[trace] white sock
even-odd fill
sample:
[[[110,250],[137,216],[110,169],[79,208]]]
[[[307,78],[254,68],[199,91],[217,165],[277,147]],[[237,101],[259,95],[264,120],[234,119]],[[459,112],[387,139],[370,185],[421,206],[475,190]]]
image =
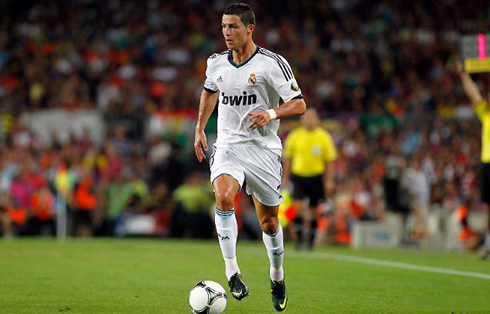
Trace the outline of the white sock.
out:
[[[282,265],[284,256],[283,233],[282,228],[279,223],[278,231],[272,237],[264,232],[263,233],[263,241],[267,250],[268,255],[270,262],[270,276],[271,280],[276,281],[280,281],[284,279],[284,273]]]
[[[225,261],[225,271],[228,281],[232,275],[236,273],[240,273],[236,258],[236,247],[238,231],[237,222],[235,214],[233,209],[227,211],[223,211],[216,209],[215,212],[215,223],[219,242],[223,257]]]

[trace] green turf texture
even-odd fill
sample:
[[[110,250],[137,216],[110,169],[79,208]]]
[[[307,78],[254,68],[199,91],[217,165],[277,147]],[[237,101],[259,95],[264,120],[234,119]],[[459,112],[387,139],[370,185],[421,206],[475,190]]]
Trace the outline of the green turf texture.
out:
[[[217,241],[166,240],[158,239],[123,239],[69,240],[63,243],[46,239],[25,239],[6,241],[0,240],[0,313],[71,313],[191,313],[188,304],[188,294],[193,285],[202,280],[215,280],[228,290],[224,274],[224,266]],[[289,244],[286,249],[285,261],[286,281],[290,299],[286,313],[482,313],[490,313],[490,280],[378,266],[316,258],[306,253],[297,254]],[[239,241],[238,258],[244,279],[252,294],[240,302],[229,296],[226,313],[276,313],[272,306],[268,275],[268,261],[263,243]],[[410,250],[356,250],[334,247],[320,247],[317,254],[332,253],[365,257],[383,260],[490,274],[490,262],[481,261],[477,255],[466,253],[447,253]]]

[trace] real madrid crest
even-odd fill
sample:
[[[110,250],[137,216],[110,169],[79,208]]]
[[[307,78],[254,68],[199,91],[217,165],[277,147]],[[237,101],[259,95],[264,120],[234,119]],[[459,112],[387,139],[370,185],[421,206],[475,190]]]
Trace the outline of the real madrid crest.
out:
[[[251,85],[252,85],[256,84],[257,80],[256,75],[254,74],[250,74],[250,75],[248,79],[248,84]]]

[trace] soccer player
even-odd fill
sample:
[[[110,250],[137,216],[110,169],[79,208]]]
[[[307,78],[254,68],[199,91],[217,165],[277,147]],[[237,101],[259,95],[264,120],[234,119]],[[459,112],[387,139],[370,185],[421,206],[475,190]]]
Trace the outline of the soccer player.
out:
[[[216,203],[215,223],[224,260],[227,279],[233,297],[240,300],[249,294],[249,290],[243,281],[237,261],[236,247],[238,230],[234,209],[234,199],[246,179],[246,192],[252,196],[259,222],[263,231],[263,239],[270,262],[270,275],[273,305],[277,311],[283,311],[286,307],[288,299],[286,292],[283,267],[284,248],[283,243],[283,232],[278,220],[278,207],[282,200],[280,192],[282,166],[281,161],[282,147],[280,139],[276,134],[279,126],[279,119],[302,115],[305,111],[306,105],[288,62],[281,56],[256,45],[252,38],[255,27],[255,16],[253,10],[246,4],[239,3],[228,5],[222,16],[222,31],[228,50],[211,55],[207,61],[206,79],[201,96],[194,145],[196,155],[199,161],[203,160],[208,149],[204,128],[218,100],[218,134],[209,163],[211,172],[210,179],[214,187]],[[280,99],[285,102],[279,107]]]
[[[293,191],[292,193],[297,214],[294,220],[294,227],[297,235],[296,250],[302,249],[303,243],[303,234],[305,213],[308,207],[310,214],[308,240],[308,249],[313,250],[317,229],[317,224],[318,216],[317,205],[328,195],[332,193],[334,186],[334,166],[333,162],[337,159],[337,152],[331,136],[327,131],[320,127],[320,121],[316,110],[311,108],[301,118],[302,126],[292,131],[285,140],[283,186],[286,188],[289,184],[290,175],[293,186]],[[305,199],[308,199],[308,206],[305,203]]]
[[[465,92],[469,98],[474,108],[476,114],[482,125],[482,140],[481,163],[480,183],[481,195],[481,199],[485,206],[488,214],[488,220],[487,233],[484,242],[484,248],[485,252],[484,259],[490,260],[490,109],[488,101],[483,98],[477,86],[469,74],[463,71],[462,63],[458,62],[456,66]]]

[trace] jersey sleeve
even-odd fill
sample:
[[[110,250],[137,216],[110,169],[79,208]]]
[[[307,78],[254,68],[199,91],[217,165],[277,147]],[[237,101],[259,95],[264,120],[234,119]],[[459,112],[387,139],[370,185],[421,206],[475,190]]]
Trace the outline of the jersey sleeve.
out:
[[[486,100],[482,100],[476,107],[474,107],[475,112],[479,120],[483,121],[484,116],[490,114],[490,109],[488,108],[488,104]]]
[[[338,156],[337,155],[337,151],[335,145],[331,136],[328,132],[325,132],[325,141],[324,146],[325,144],[324,155],[324,159],[326,162],[330,162],[336,160]]]
[[[206,78],[204,85],[204,89],[209,92],[211,93],[215,93],[219,91],[218,87],[212,77],[213,69],[213,63],[215,63],[211,61],[212,57],[211,57],[207,59]]]
[[[299,87],[295,78],[292,70],[289,64],[284,58],[279,55],[274,55],[271,61],[271,66],[269,76],[269,83],[272,87],[277,93],[285,102],[289,101],[294,98],[302,95]]]

